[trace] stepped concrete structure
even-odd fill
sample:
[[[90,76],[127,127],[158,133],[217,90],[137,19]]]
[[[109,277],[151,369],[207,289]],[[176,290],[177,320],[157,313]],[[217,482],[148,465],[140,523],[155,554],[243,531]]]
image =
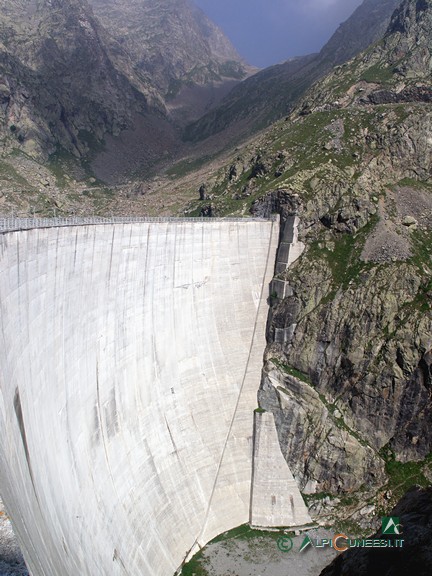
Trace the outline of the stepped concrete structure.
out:
[[[264,349],[269,287],[273,274],[279,231],[278,221],[240,220],[103,221],[92,220],[0,222],[0,251],[0,490],[32,576],[172,576],[184,560],[216,535],[250,520],[254,412]],[[280,459],[277,466],[279,492],[286,477]],[[277,521],[293,520],[291,503],[286,516],[280,508]],[[274,423],[266,418],[268,438],[275,439]],[[259,518],[265,523],[265,498],[260,500]]]
[[[282,227],[281,236],[276,258],[275,272],[276,276],[272,281],[272,291],[276,294],[278,298],[282,299],[293,294],[288,282],[283,279],[278,278],[277,275],[282,273],[294,262],[298,259],[304,250],[305,245],[298,240],[298,230],[299,218],[296,216],[291,216],[287,218]]]

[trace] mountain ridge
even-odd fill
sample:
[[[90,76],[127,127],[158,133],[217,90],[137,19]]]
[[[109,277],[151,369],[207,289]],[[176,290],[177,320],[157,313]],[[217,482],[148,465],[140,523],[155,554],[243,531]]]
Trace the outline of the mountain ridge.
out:
[[[299,57],[268,68],[247,79],[231,91],[218,107],[185,128],[184,137],[187,141],[199,141],[225,129],[232,123],[247,119],[253,128],[252,132],[262,128],[284,115],[288,114],[293,105],[311,84],[327,73],[333,66],[343,63],[380,38],[385,31],[391,15],[401,0],[365,0],[345,22],[341,24],[318,54]],[[260,86],[260,94],[255,96],[256,86]],[[267,99],[262,99],[261,94],[265,90]]]
[[[143,71],[147,73],[164,96],[168,96],[180,87],[173,87],[174,82],[195,82],[199,84],[224,77],[238,79],[245,75],[244,64],[233,46],[220,29],[197,7],[188,0],[124,0],[120,3],[114,0],[89,0],[95,15],[113,37],[125,47],[133,59],[136,70]]]
[[[173,101],[183,86],[214,86],[213,90],[200,92],[199,97],[202,108],[213,104],[222,93],[246,74],[248,69],[220,30],[187,0],[148,0],[144,3],[128,0],[119,5],[113,1],[110,6],[124,9],[123,23],[126,31],[122,35],[118,25],[104,26],[111,18],[100,18],[101,4],[106,11],[109,7],[106,2],[79,0],[33,0],[27,4],[17,0],[10,2],[0,2],[0,44],[3,79],[0,88],[2,103],[0,125],[3,136],[3,154],[18,149],[35,158],[46,161],[59,147],[79,158],[87,156],[91,149],[102,145],[105,134],[117,135],[133,126],[135,114],[158,118],[162,129],[156,129],[155,142],[167,131],[174,134],[184,106],[182,102],[171,102],[168,110],[167,99]],[[167,43],[156,39],[159,27],[164,25],[165,36],[172,42],[176,33],[177,50],[169,50]],[[147,43],[139,42],[145,34],[151,35],[152,55]],[[146,31],[146,17],[150,14],[156,26]],[[200,106],[187,110],[187,118],[195,117]],[[137,28],[134,36],[127,31],[132,21]],[[128,15],[136,16],[129,21]]]
[[[108,93],[98,111],[98,102],[107,90],[98,91],[96,78],[86,80],[93,70],[87,70],[79,82],[76,107],[68,86],[76,84],[65,62],[73,54],[66,45],[57,61],[51,83],[37,73],[34,62],[26,66],[14,53],[22,54],[27,41],[42,47],[47,24],[39,31],[29,33],[28,28],[46,2],[30,2],[25,24],[15,14],[23,12],[19,0],[10,4],[2,0],[14,17],[12,24],[3,11],[0,20],[3,40],[12,48],[3,54],[4,67],[10,66],[6,76],[11,79],[12,87],[0,83],[0,109],[3,113],[3,158],[0,163],[0,173],[5,191],[0,202],[6,209],[15,205],[24,211],[33,210],[51,213],[55,210],[103,210],[112,205],[117,210],[169,210],[169,206],[177,203],[167,191],[168,202],[162,198],[165,185],[169,188],[172,175],[190,170],[195,165],[204,165],[208,159],[218,160],[229,153],[229,149],[244,138],[249,120],[247,115],[238,123],[230,124],[229,129],[201,143],[193,144],[179,142],[179,131],[188,115],[200,113],[203,102],[213,107],[218,99],[236,80],[216,80],[204,85],[181,83],[181,91],[172,99],[164,97],[151,82],[144,69],[138,70],[137,62],[123,46],[121,38],[127,30],[120,30],[117,39],[102,27],[88,4],[75,0],[73,11],[69,4],[56,0],[57,9],[72,20],[80,35],[85,33],[85,17],[80,24],[79,5],[88,14],[95,26],[95,50],[88,44],[89,53],[80,58],[97,66],[95,55],[107,65],[102,72]],[[260,85],[260,78],[266,78],[270,84],[278,84],[279,69],[276,65],[251,78],[244,83],[256,100],[253,109],[256,118],[260,118],[263,103],[267,98],[267,81]],[[289,60],[284,66],[299,77],[314,67],[314,55]],[[28,158],[19,155],[21,151],[45,164],[32,171],[27,168]],[[87,82],[95,88],[94,102],[84,102]],[[298,83],[288,89],[298,91],[298,97],[306,89],[306,84]],[[61,34],[60,20],[52,37]],[[57,67],[63,71],[57,83],[55,72]],[[35,94],[34,102],[21,94]],[[48,62],[46,74],[49,79],[52,72]],[[167,169],[166,174],[156,174],[161,168]],[[22,91],[17,80],[21,77],[21,87],[29,86]],[[243,168],[239,165],[234,169],[241,173]],[[133,0],[126,1],[135,10]],[[168,7],[169,1],[163,0],[162,5]],[[32,119],[33,105],[37,111]],[[21,43],[21,53],[16,46]],[[237,104],[242,109],[241,98]]]
[[[105,34],[94,18],[90,9],[84,1],[75,0],[65,3],[59,0],[33,2],[26,22],[24,35],[19,18],[12,21],[13,11],[20,8],[19,3],[8,7],[9,21],[3,21],[1,26],[2,40],[3,81],[1,90],[3,97],[3,133],[7,134],[5,145],[7,150],[16,147],[37,158],[46,159],[59,145],[78,157],[87,150],[86,142],[79,135],[80,131],[86,131],[99,140],[106,131],[118,132],[131,123],[131,110],[145,112],[151,109],[163,113],[163,103],[151,86],[143,83],[132,75],[126,56]]]

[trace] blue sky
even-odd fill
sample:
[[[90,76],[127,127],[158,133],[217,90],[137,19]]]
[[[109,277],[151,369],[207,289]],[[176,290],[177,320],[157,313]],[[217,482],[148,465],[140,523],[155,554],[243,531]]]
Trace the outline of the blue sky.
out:
[[[293,56],[317,52],[330,37],[340,23],[347,19],[362,0],[193,0],[215,23],[219,25],[232,42],[240,54],[249,63],[259,67],[263,67],[283,61]]]

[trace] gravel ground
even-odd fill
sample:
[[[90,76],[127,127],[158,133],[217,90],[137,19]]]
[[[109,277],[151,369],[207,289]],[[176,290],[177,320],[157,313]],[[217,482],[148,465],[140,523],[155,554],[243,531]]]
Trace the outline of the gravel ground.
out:
[[[412,254],[411,250],[410,233],[401,223],[395,223],[388,213],[388,207],[385,202],[384,198],[380,198],[378,205],[379,220],[374,229],[366,241],[360,258],[365,261],[380,262],[387,262],[408,259]]]
[[[431,228],[432,216],[432,195],[429,190],[404,186],[388,192],[386,198],[380,198],[378,205],[379,220],[373,231],[367,239],[361,256],[361,260],[377,262],[402,261],[412,256],[411,232],[419,226],[422,230]],[[407,218],[415,220],[410,224]]]
[[[314,529],[292,538],[293,544],[292,549],[285,552],[279,549],[277,541],[270,536],[262,536],[245,539],[235,538],[210,544],[203,549],[203,557],[199,564],[207,571],[208,576],[318,576],[323,568],[331,562],[337,554],[332,548],[314,548],[310,546],[302,552],[298,552],[307,534],[314,540],[318,539],[331,538],[335,535],[323,529]]]
[[[393,192],[389,194],[389,199],[395,203],[398,215],[401,220],[405,217],[410,216],[414,217],[418,222],[421,227],[427,228],[431,228],[432,216],[432,195],[430,191],[431,190],[404,186],[396,188]]]
[[[0,499],[0,576],[29,576],[29,574],[25,564],[10,522],[5,511],[2,501]]]

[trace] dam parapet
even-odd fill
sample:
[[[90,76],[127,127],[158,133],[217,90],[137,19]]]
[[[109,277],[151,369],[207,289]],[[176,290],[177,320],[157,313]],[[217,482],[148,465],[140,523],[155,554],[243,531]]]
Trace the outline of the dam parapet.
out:
[[[267,218],[253,217],[225,217],[221,218],[213,217],[149,217],[145,216],[141,217],[102,217],[96,216],[84,217],[72,216],[66,217],[38,218],[22,218],[13,216],[9,216],[0,217],[0,233],[2,232],[26,230],[38,228],[47,228],[71,226],[103,225],[116,224],[149,223],[163,223],[170,222],[174,223],[191,222],[196,223],[200,222],[204,223],[225,222],[260,222],[270,221],[275,222],[277,218],[274,214]]]

